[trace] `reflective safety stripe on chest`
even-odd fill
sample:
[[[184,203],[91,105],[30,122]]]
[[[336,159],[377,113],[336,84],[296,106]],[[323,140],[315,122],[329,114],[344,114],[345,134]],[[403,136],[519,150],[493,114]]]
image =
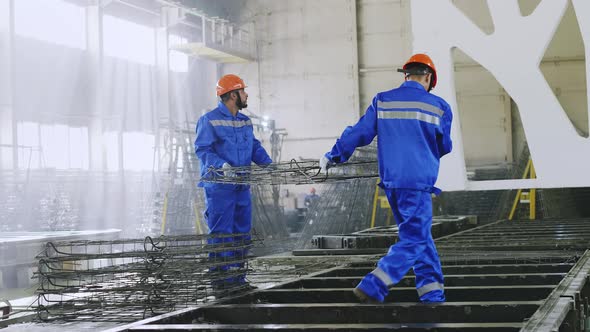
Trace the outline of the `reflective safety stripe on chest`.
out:
[[[253,135],[253,131],[252,124],[251,120],[210,120],[211,125],[215,128],[215,131],[218,137],[225,141],[228,141],[234,143],[240,143],[244,141],[248,141]]]

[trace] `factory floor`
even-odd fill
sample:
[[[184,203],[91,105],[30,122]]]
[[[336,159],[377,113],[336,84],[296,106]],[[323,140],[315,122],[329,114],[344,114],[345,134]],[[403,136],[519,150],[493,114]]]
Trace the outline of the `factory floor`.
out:
[[[252,259],[249,264],[248,280],[256,289],[212,302],[197,308],[190,308],[130,324],[76,322],[51,324],[41,323],[22,323],[11,326],[5,331],[50,331],[54,328],[64,331],[102,330],[112,328],[117,331],[142,331],[162,329],[186,330],[191,329],[218,331],[251,330],[315,331],[319,329],[334,331],[348,331],[352,329],[381,330],[389,329],[447,331],[542,331],[554,326],[577,332],[587,314],[590,293],[590,220],[572,220],[516,221],[499,221],[438,238],[436,242],[443,266],[447,302],[441,305],[418,304],[412,271],[399,284],[392,288],[385,304],[360,304],[350,291],[363,276],[373,269],[376,262],[385,252],[362,255],[318,255],[309,254],[314,250],[307,250],[304,256],[294,256],[289,252],[280,252],[267,245],[265,250],[274,253]]]
[[[290,251],[279,252],[276,244],[268,243],[263,247],[256,248],[256,254],[265,253],[273,253],[251,259],[249,265],[250,271],[247,277],[251,285],[261,289],[266,289],[288,280],[295,280],[307,274],[363,258],[346,256],[336,257],[323,256],[311,257],[294,257]],[[34,332],[48,332],[104,330],[127,324],[127,322],[105,322],[75,321],[65,322],[61,321],[51,322],[41,322],[37,321],[34,309],[36,302],[35,287],[19,289],[2,290],[2,298],[10,300],[14,311],[23,311],[22,313],[12,316],[10,326],[8,320],[0,322],[0,330],[8,332],[17,332],[21,331]]]

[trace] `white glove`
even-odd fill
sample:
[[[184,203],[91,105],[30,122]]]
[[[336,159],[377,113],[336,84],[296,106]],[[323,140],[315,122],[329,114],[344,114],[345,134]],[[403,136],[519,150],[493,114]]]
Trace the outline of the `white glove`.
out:
[[[236,177],[236,172],[232,170],[232,166],[230,164],[226,163],[224,163],[221,169],[223,170],[225,178],[226,177]]]
[[[327,173],[328,168],[334,164],[333,162],[328,159],[324,154],[320,159],[319,162],[319,164],[321,172],[326,173]]]

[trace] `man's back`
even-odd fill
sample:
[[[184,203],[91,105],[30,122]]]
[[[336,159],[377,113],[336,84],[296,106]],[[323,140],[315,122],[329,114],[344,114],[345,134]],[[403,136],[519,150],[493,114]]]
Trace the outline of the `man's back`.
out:
[[[375,270],[367,274],[352,292],[362,301],[384,302],[391,286],[397,283],[413,268],[416,282],[416,287],[421,303],[445,302],[443,275],[440,262],[431,234],[432,218],[432,206],[431,193],[440,192],[434,185],[437,178],[440,158],[452,150],[450,134],[452,115],[449,105],[442,99],[429,93],[436,86],[437,78],[436,67],[427,54],[413,54],[400,71],[405,74],[405,81],[399,88],[377,94],[365,113],[354,126],[345,129],[330,151],[319,160],[320,169],[326,173],[331,163],[342,163],[347,161],[357,147],[369,144],[378,135],[378,159],[381,182],[398,226],[399,239],[379,261]]]
[[[424,190],[431,191],[438,176],[439,158],[451,151],[450,129],[452,114],[449,106],[443,99],[428,92],[418,83],[413,81],[406,81],[399,88],[377,94],[372,106],[376,110],[377,126],[379,168],[383,185],[387,188],[400,188]]]
[[[452,145],[450,134],[452,118],[450,107],[443,99],[428,92],[420,82],[409,80],[402,84],[399,88],[377,94],[365,113],[354,126],[345,129],[331,150],[323,156],[330,162],[337,163],[346,162],[357,147],[368,145],[378,135],[378,158],[381,187],[392,189],[398,188],[434,192],[438,191],[434,186],[437,178],[440,158],[451,151]]]

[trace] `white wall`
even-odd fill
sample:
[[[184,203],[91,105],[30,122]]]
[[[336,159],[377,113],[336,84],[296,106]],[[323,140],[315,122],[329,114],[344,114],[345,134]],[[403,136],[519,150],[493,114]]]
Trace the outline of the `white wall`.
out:
[[[489,166],[513,162],[512,143],[511,116],[510,97],[489,71],[474,62],[458,49],[452,49],[454,64],[454,72],[457,106],[454,112],[461,119],[461,130],[463,138],[464,156],[467,167],[474,167]],[[438,94],[437,88],[433,93]]]
[[[359,84],[361,100],[361,109],[363,113],[378,92],[389,90],[400,85],[403,81],[403,74],[395,72],[397,68],[401,68],[412,53],[409,1],[405,0],[357,0],[358,10],[358,23],[359,73]]]
[[[544,1],[532,0],[443,0],[439,1],[381,0],[292,0],[286,1],[250,0],[244,11],[244,22],[253,22],[258,39],[259,62],[255,64],[224,66],[223,72],[235,72],[244,76],[250,88],[250,110],[260,115],[267,115],[277,120],[277,126],[288,128],[289,138],[284,147],[283,160],[293,157],[316,158],[328,149],[345,126],[354,123],[376,93],[396,87],[404,80],[396,71],[413,52],[427,52],[432,56],[439,70],[439,86],[433,92],[448,99],[454,107],[456,117],[454,130],[456,149],[443,168],[455,170],[454,184],[444,189],[468,189],[465,168],[511,163],[521,150],[523,137],[529,140],[544,136],[534,130],[525,130],[531,118],[523,118],[524,127],[513,115],[517,111],[510,100],[521,97],[512,95],[527,90],[527,81],[543,78],[548,86],[540,95],[553,94],[551,104],[565,114],[541,120],[548,129],[555,120],[580,131],[570,138],[582,138],[588,134],[588,116],[584,44],[579,30],[590,29],[587,17],[582,7],[588,5],[586,0],[575,0],[579,10],[574,11],[571,0]],[[526,17],[523,21],[530,24],[539,17],[535,12],[539,3],[549,4],[555,8],[542,14],[541,21],[553,23],[539,59],[522,59],[528,48],[538,46],[539,32],[547,27],[533,27],[530,34],[522,34],[516,42],[506,42],[507,49],[494,49],[483,43],[494,55],[518,61],[519,65],[512,64],[511,71],[543,59],[532,78],[506,76],[499,80],[497,70],[472,59],[474,52],[461,46],[455,50],[449,42],[462,32],[487,40],[495,40],[502,34],[505,21],[513,14]],[[454,11],[462,25],[440,17],[449,10]],[[542,152],[544,160],[550,160],[552,152]],[[554,176],[551,186],[559,185],[559,178]],[[547,172],[539,159],[541,173]],[[578,139],[578,147],[583,148],[584,142]],[[535,120],[541,113],[530,113]],[[560,152],[559,144],[552,148]]]
[[[485,68],[458,49],[452,49],[457,105],[457,111],[461,118],[461,130],[463,137],[464,155],[467,168],[513,161],[513,157],[522,152],[520,138],[525,137],[521,123],[512,123],[511,118],[510,96],[492,74]],[[544,56],[540,68],[556,96],[574,125],[587,135],[588,125],[585,96],[586,92],[584,77],[583,45],[573,7],[570,3]],[[454,0],[451,2],[479,28],[488,35],[494,32],[495,28],[486,0]],[[540,1],[535,0],[521,0],[519,3],[522,15],[531,15]],[[515,56],[520,55],[514,51]]]
[[[293,0],[289,1],[257,0],[249,3],[243,14],[256,13],[251,18],[254,22],[258,40],[258,63],[242,65],[224,65],[224,73],[233,72],[243,76],[249,88],[249,110],[259,115],[266,115],[275,120],[278,127],[287,129],[288,135],[283,148],[283,160],[300,157],[317,159],[331,147],[344,128],[358,121],[358,73],[355,0]]]
[[[472,21],[473,11],[467,16],[450,1],[435,1],[417,0],[412,2],[414,45],[415,50],[430,49],[430,53],[438,60],[440,94],[448,100],[455,109],[456,117],[453,130],[456,151],[443,161],[440,183],[445,189],[493,189],[523,187],[562,187],[590,185],[590,176],[586,171],[590,165],[590,143],[582,131],[587,130],[588,109],[586,84],[589,66],[585,66],[579,28],[586,39],[586,58],[588,53],[588,40],[590,36],[590,2],[574,0],[513,1],[489,0],[487,4],[494,24],[492,33],[480,30]],[[461,102],[461,95],[466,88],[481,85],[477,72],[470,75],[472,83],[462,87],[456,83],[461,73],[454,68],[457,64],[450,54],[454,47],[459,48],[492,73],[502,87],[515,100],[539,180],[532,181],[500,181],[480,183],[467,182],[465,176],[466,160],[470,162],[468,145],[483,137],[489,144],[475,142],[480,150],[494,150],[489,148],[511,133],[508,129],[504,135],[498,131],[489,131],[477,121],[488,123],[493,120],[484,118],[485,111],[478,116],[466,116],[467,112],[481,112],[476,106],[486,105],[486,97],[475,98],[469,103]],[[484,96],[493,91],[493,85],[487,88],[474,89]],[[481,160],[492,155],[487,152],[474,155],[474,160]],[[442,15],[446,17],[446,25],[437,24],[436,19]],[[574,22],[574,7],[579,25]],[[582,133],[577,132],[576,127],[581,128]],[[468,2],[462,1],[461,7]]]
[[[468,167],[503,163],[512,161],[512,145],[509,97],[491,74],[464,55],[456,51],[455,60],[455,69],[459,110],[462,111],[463,125],[462,130],[470,139],[465,141],[465,156]],[[359,0],[358,11],[360,86],[361,106],[366,107],[376,93],[399,86],[403,81],[403,75],[395,71],[401,67],[414,51],[412,47],[411,12],[410,13],[411,2],[402,0]],[[493,23],[484,1],[463,0],[453,2],[477,21],[484,31],[493,30]],[[485,149],[480,148],[489,142],[495,143]],[[428,52],[428,49],[423,49],[415,52]],[[437,93],[436,88],[433,93]]]

